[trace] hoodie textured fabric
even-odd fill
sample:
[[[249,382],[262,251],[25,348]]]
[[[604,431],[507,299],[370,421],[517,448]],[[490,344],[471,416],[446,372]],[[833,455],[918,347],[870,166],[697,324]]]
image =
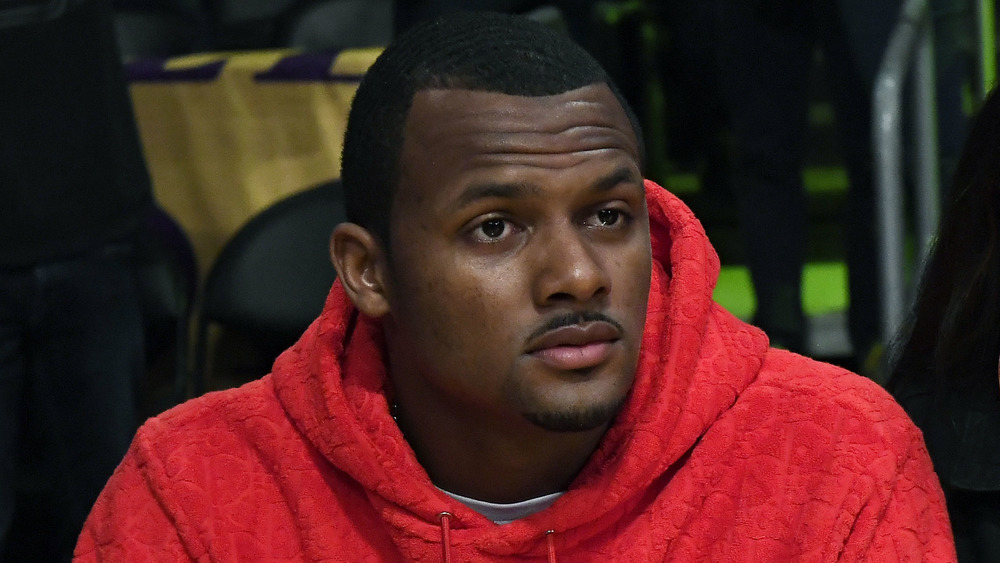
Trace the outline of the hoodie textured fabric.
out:
[[[720,265],[702,227],[683,203],[657,185],[647,182],[654,264],[646,325],[636,378],[622,411],[570,488],[548,509],[509,524],[497,525],[435,488],[390,415],[380,324],[357,313],[337,282],[322,313],[296,344],[278,358],[270,375],[244,386],[197,398],[145,423],[91,513],[76,548],[78,561],[575,561],[953,561],[955,557],[943,497],[920,434],[899,406],[876,384],[846,371],[768,346],[766,335],[728,313],[710,299]]]

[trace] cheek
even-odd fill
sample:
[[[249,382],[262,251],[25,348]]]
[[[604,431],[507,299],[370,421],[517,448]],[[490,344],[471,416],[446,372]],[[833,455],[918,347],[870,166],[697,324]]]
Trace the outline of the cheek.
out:
[[[645,311],[651,280],[652,259],[649,253],[640,249],[613,264],[617,279],[615,285],[619,288],[618,295],[623,299],[628,300],[628,307]]]
[[[402,319],[408,326],[410,334],[414,334],[428,346],[456,360],[463,358],[473,361],[483,360],[505,345],[512,336],[509,331],[511,319],[515,313],[512,296],[503,290],[509,283],[500,276],[483,276],[461,268],[440,269],[449,273],[418,280],[402,288],[410,297],[403,300],[410,304],[402,311]]]
[[[472,342],[477,348],[485,350],[508,338],[509,322],[517,313],[516,303],[511,294],[492,284],[491,280],[476,276],[461,278],[461,283],[450,284],[447,297],[451,328],[464,343]]]

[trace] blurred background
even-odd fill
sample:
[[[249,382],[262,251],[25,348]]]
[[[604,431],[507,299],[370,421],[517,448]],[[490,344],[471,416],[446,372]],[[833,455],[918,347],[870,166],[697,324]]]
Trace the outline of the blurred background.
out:
[[[6,190],[0,220],[0,281],[5,284],[0,302],[0,400],[0,456],[0,482],[18,480],[0,487],[0,560],[63,560],[94,497],[140,422],[188,398],[259,378],[319,313],[335,275],[327,252],[330,230],[345,217],[339,179],[342,138],[352,97],[368,66],[395,35],[428,18],[461,9],[503,11],[531,18],[571,36],[605,66],[641,120],[647,151],[646,175],[686,201],[705,226],[723,264],[714,298],[734,314],[767,330],[772,343],[885,381],[885,351],[907,317],[917,278],[970,120],[996,79],[995,0],[574,0],[0,0],[0,189]],[[123,264],[134,273],[134,288],[100,290],[139,317],[111,322],[106,302],[67,338],[26,350],[45,358],[101,328],[129,340],[121,344],[143,365],[122,370],[94,396],[110,407],[85,406],[69,381],[80,361],[69,359],[52,371],[56,382],[21,377],[25,337],[10,326],[51,325],[22,306],[25,275],[81,253],[72,235],[57,241],[59,249],[30,263],[20,250],[71,222],[99,244],[97,254]],[[102,448],[102,463],[70,512],[66,493],[53,487],[80,473],[79,459],[93,459],[95,447],[74,437],[102,438],[99,414],[115,415],[119,442]],[[54,394],[78,412],[56,420],[40,409]],[[38,446],[58,423],[70,430],[52,454]],[[124,221],[110,247],[105,210],[119,208]],[[121,358],[102,335],[84,354]],[[45,528],[60,511],[68,514],[58,543]],[[78,315],[55,301],[41,300],[60,320]],[[79,172],[96,173],[89,185]],[[54,544],[62,555],[44,555]]]

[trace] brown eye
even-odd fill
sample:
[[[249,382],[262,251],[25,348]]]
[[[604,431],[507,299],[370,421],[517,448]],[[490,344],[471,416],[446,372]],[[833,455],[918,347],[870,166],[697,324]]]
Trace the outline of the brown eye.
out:
[[[501,219],[493,219],[485,221],[481,224],[480,228],[483,234],[488,238],[498,238],[503,235],[506,229],[506,222]]]
[[[605,226],[612,226],[619,222],[621,215],[620,211],[613,209],[603,209],[597,212],[597,217],[600,223]]]

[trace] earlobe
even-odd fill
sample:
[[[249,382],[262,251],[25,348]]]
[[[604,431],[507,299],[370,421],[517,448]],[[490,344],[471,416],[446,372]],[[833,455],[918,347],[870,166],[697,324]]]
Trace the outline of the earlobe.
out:
[[[368,230],[356,224],[350,223],[342,223],[335,228],[331,237],[330,249],[332,261],[343,286],[349,297],[360,312],[370,317],[377,318],[386,314],[389,310],[389,304],[385,282],[387,278],[386,273],[385,255],[379,242]]]

